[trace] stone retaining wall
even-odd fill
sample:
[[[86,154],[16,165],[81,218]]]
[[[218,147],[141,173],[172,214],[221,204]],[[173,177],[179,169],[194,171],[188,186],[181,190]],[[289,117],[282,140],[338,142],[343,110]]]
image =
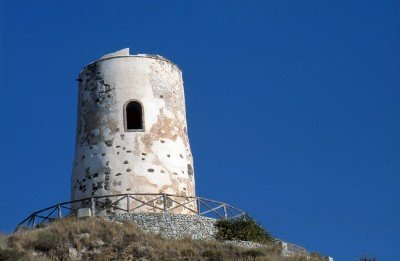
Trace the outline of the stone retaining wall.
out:
[[[217,229],[214,225],[217,220],[210,218],[194,215],[184,215],[168,213],[123,213],[108,217],[111,220],[117,221],[130,220],[140,228],[146,232],[148,232],[161,235],[168,238],[179,238],[188,237],[194,239],[214,239],[215,234],[217,233]]]

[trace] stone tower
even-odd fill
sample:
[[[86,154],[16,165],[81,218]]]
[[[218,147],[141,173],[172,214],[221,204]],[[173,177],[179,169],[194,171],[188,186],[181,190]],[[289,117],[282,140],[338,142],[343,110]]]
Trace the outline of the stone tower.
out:
[[[105,196],[129,193],[140,194],[163,193],[182,196],[195,196],[195,185],[192,155],[188,139],[182,73],[178,67],[166,58],[156,55],[130,55],[128,48],[104,56],[84,68],[79,75],[77,81],[79,81],[77,127],[75,153],[72,178],[72,200],[98,196]],[[187,209],[177,208],[176,213],[187,213]],[[152,198],[148,195],[141,195],[142,200]],[[146,208],[140,211],[151,212],[157,210]],[[195,210],[195,202],[187,205]],[[179,202],[185,202],[183,197]],[[174,207],[172,202],[168,207]]]

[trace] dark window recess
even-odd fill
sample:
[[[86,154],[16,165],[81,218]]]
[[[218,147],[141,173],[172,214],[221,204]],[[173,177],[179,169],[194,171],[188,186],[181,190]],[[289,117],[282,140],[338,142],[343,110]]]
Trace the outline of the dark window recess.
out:
[[[127,130],[142,130],[143,128],[143,110],[142,106],[139,102],[135,101],[132,101],[127,104],[126,109],[126,122]]]

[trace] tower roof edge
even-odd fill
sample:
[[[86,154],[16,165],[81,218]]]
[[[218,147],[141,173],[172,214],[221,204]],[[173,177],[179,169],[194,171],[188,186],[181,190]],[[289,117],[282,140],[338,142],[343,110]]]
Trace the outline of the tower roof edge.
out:
[[[104,55],[99,59],[90,63],[84,67],[81,71],[81,72],[87,67],[95,63],[107,60],[119,58],[127,58],[131,57],[138,58],[136,57],[143,58],[161,60],[169,63],[177,68],[181,71],[183,70],[179,67],[179,66],[168,59],[160,55],[154,54],[130,54],[130,50],[129,48],[125,48],[115,52]]]

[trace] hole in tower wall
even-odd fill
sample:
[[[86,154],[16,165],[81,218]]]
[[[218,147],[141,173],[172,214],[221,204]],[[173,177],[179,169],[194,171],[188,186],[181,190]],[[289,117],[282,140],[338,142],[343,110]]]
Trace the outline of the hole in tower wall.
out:
[[[126,129],[127,131],[134,130],[143,130],[143,109],[141,103],[137,101],[130,101],[125,107],[125,123]]]
[[[191,164],[188,164],[187,166],[189,178],[192,180],[193,178],[193,173],[194,175],[193,171],[193,168]]]

